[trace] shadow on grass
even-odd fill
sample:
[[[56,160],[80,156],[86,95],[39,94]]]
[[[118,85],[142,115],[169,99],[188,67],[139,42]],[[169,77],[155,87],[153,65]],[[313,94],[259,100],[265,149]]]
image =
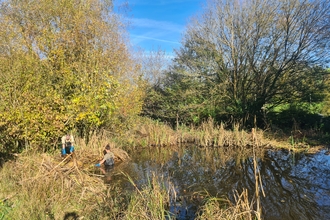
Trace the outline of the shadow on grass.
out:
[[[79,217],[77,213],[75,212],[68,212],[70,213],[66,213],[63,219],[64,220],[75,220],[79,219]]]
[[[15,155],[9,153],[1,152],[0,153],[0,168],[2,168],[3,164],[8,161],[10,160],[14,160],[15,159]]]

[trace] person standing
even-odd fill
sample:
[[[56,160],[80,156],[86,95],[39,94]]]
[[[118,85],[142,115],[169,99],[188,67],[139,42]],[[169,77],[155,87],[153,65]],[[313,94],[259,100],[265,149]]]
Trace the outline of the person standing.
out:
[[[66,156],[66,154],[72,154],[74,151],[74,139],[72,135],[68,134],[64,135],[61,139],[62,144],[62,148],[61,152],[62,156]]]

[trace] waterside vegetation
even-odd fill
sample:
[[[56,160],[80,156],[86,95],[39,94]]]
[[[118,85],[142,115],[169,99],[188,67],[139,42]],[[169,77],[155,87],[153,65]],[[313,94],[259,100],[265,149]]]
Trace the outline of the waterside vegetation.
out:
[[[175,210],[171,210],[176,193],[170,180],[155,173],[149,177],[148,185],[139,186],[127,175],[133,191],[126,192],[116,185],[108,185],[90,170],[102,154],[103,147],[109,142],[118,149],[133,153],[137,148],[168,148],[176,151],[182,145],[192,144],[206,151],[203,159],[208,160],[208,148],[218,149],[224,161],[233,157],[253,157],[253,175],[255,190],[235,192],[234,201],[224,197],[211,197],[207,192],[199,197],[201,202],[195,219],[262,219],[262,208],[259,199],[262,194],[262,178],[258,172],[257,159],[262,156],[263,150],[268,148],[310,152],[329,146],[330,125],[329,114],[330,81],[328,68],[330,43],[330,3],[326,0],[290,0],[246,1],[241,5],[231,0],[210,0],[200,15],[191,19],[183,38],[181,47],[170,62],[162,53],[144,56],[132,52],[127,31],[128,23],[111,0],[56,1],[46,0],[22,1],[2,0],[0,7],[0,219],[56,219],[175,219]],[[76,139],[76,160],[59,157],[59,137],[66,133],[72,133]],[[130,158],[118,153],[117,157],[124,163]]]
[[[150,148],[155,150],[159,147],[177,149],[182,144],[198,144],[205,152],[203,159],[208,160],[208,147],[221,149],[220,157],[225,161],[236,157],[262,157],[262,153],[265,148],[287,147],[293,150],[311,151],[319,146],[307,145],[307,137],[304,142],[297,142],[294,146],[287,135],[285,141],[266,138],[265,132],[254,129],[249,132],[239,129],[234,125],[231,131],[224,129],[221,125],[214,126],[213,121],[209,120],[200,127],[190,129],[186,128],[175,131],[168,126],[161,123],[145,119],[133,130],[136,135],[128,134],[121,137],[110,135],[106,131],[101,135],[91,135],[88,145],[84,139],[77,138],[76,151],[76,162],[67,158],[61,158],[58,149],[52,152],[44,153],[35,153],[29,150],[25,151],[2,164],[0,185],[1,189],[0,193],[1,203],[0,207],[1,219],[18,219],[28,215],[33,219],[62,219],[66,216],[73,216],[75,220],[80,218],[91,219],[175,219],[176,213],[168,209],[176,204],[176,192],[170,179],[166,179],[157,173],[153,173],[149,178],[148,184],[138,187],[131,177],[127,175],[127,179],[131,184],[132,188],[130,192],[125,191],[118,185],[105,183],[102,178],[93,172],[93,165],[102,154],[102,146],[109,142],[120,149],[125,149],[128,145],[133,153],[135,148]],[[249,192],[245,190],[241,192],[235,192],[235,200],[231,201],[224,196],[212,197],[205,192],[199,196],[200,206],[195,219],[261,219],[262,213],[262,204],[258,204],[258,196],[262,196],[262,191]],[[255,173],[256,187],[260,184],[260,177]],[[120,156],[124,161],[129,161],[129,157]],[[125,176],[125,170],[121,170]]]

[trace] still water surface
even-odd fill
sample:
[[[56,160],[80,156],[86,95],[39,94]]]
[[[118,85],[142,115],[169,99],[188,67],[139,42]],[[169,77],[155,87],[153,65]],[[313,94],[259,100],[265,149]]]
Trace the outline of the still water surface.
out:
[[[175,150],[166,148],[141,149],[128,152],[133,160],[115,167],[111,172],[111,184],[119,183],[126,190],[134,189],[121,172],[128,174],[134,181],[136,185],[142,187],[148,184],[148,180],[154,174],[161,176],[175,189],[176,195],[172,197],[170,212],[175,213],[177,219],[194,219],[196,211],[207,194],[228,199],[234,201],[234,193],[236,189],[239,193],[244,189],[248,189],[249,195],[253,196],[255,189],[253,158],[236,154],[232,157],[226,156],[222,148],[208,149],[191,147],[181,147]],[[260,198],[263,211],[263,219],[272,220],[285,219],[290,220],[330,219],[330,156],[323,150],[315,154],[294,153],[286,150],[266,150],[258,160],[258,165],[262,180],[262,187],[266,196]]]

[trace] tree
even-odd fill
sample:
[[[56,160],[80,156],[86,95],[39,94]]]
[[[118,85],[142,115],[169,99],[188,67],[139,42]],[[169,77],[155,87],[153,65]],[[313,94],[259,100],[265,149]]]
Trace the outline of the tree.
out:
[[[141,67],[140,71],[146,84],[146,96],[144,102],[142,111],[141,115],[157,119],[161,118],[167,122],[169,117],[161,113],[164,112],[168,112],[164,109],[166,109],[168,105],[168,101],[162,93],[160,87],[162,86],[169,64],[171,61],[168,55],[160,48],[157,50],[146,52],[142,50],[136,52],[136,59],[138,63],[140,63]]]
[[[127,47],[125,27],[119,15],[114,13],[112,1],[104,0],[86,0],[82,1],[68,0],[53,1],[49,0],[35,0],[21,1],[6,0],[1,2],[0,15],[1,28],[0,33],[0,98],[0,113],[1,147],[16,150],[24,146],[33,146],[37,148],[47,149],[64,132],[69,129],[76,128],[82,136],[87,138],[95,130],[119,123],[117,117],[125,111],[132,115],[137,115],[141,108],[143,94],[139,86],[139,77],[135,73],[138,67],[131,58]],[[126,106],[131,106],[127,111]]]
[[[184,74],[199,80],[204,90],[214,94],[209,101],[217,106],[217,111],[225,111],[242,122],[252,121],[254,115],[261,119],[262,109],[271,109],[279,104],[301,99],[312,93],[319,93],[320,86],[325,73],[323,66],[329,61],[330,31],[329,21],[330,17],[330,2],[325,0],[250,0],[244,1],[210,0],[201,16],[197,16],[189,23],[183,42],[183,46],[177,51],[172,72],[178,74]]]
[[[200,92],[205,93],[197,89],[200,85],[199,80],[195,80],[183,74],[171,74],[174,72],[168,69],[171,64],[171,62],[166,54],[163,51],[159,50],[158,51],[149,53],[145,56],[138,56],[142,58],[142,70],[148,85],[146,98],[145,100],[142,115],[156,119],[160,119],[173,125],[184,124],[199,123],[200,121],[205,115],[210,116],[211,113],[210,108],[205,111],[206,101],[207,101]],[[178,67],[177,72],[183,72]],[[209,93],[203,95],[209,96]]]
[[[163,79],[166,71],[168,67],[171,62],[171,59],[168,54],[160,48],[156,49],[158,50],[145,51],[141,49],[141,50],[135,52],[134,54],[136,62],[140,64],[141,65],[141,69],[140,70],[143,77],[150,86],[159,85]]]

